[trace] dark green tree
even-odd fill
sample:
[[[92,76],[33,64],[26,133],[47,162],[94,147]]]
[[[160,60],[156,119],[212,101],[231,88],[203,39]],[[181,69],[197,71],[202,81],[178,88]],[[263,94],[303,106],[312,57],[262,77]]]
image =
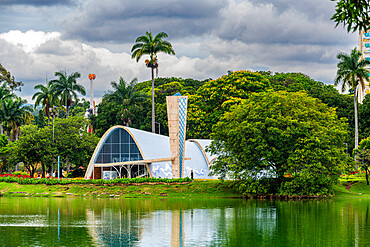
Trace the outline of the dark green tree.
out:
[[[117,116],[119,116],[119,112],[120,110],[118,105],[112,102],[108,102],[108,100],[103,98],[102,102],[98,105],[98,112],[97,116],[94,115],[90,116],[90,120],[93,128],[93,130],[96,136],[100,137],[112,126],[121,124],[123,122],[118,118],[117,120]]]
[[[90,106],[90,102],[85,100],[84,98],[81,99],[77,98],[77,99],[70,108],[70,115],[73,116],[84,116],[84,115],[86,111]]]
[[[304,92],[292,93],[282,91],[254,93],[247,99],[241,100],[241,104],[232,106],[229,112],[225,113],[215,127],[211,138],[216,141],[211,143],[210,152],[220,155],[212,166],[212,173],[233,178],[239,178],[243,181],[258,178],[259,174],[266,172],[271,176],[277,175],[267,187],[274,183],[274,189],[264,187],[259,183],[260,188],[249,187],[250,184],[242,184],[241,191],[245,193],[267,193],[306,195],[328,193],[332,185],[336,183],[342,170],[346,165],[346,156],[343,144],[346,134],[346,126],[345,119],[338,119],[334,109],[327,106],[317,99],[311,98]],[[288,172],[291,176],[288,180],[284,177]]]
[[[11,93],[8,87],[6,82],[3,82],[0,86],[0,107],[3,102],[4,101],[8,99],[14,98],[16,96],[12,93]],[[0,134],[3,134],[3,124],[1,121],[0,126]]]
[[[92,134],[87,132],[88,121],[83,117],[71,117],[67,119],[63,119],[57,118],[55,121],[55,125],[54,144],[57,150],[57,156],[58,154],[66,165],[67,172],[73,166],[78,167],[80,166],[87,167],[91,157],[99,140],[96,136]],[[49,127],[49,131],[52,131],[50,125]]]
[[[19,98],[14,99],[8,99],[2,102],[0,106],[0,120],[3,124],[3,126],[7,133],[8,137],[10,141],[17,140],[20,133],[20,126],[26,124],[30,124],[33,117],[31,111],[31,107],[25,105],[26,101]]]
[[[137,79],[135,78],[128,84],[121,76],[119,82],[119,83],[112,81],[111,85],[114,91],[109,91],[104,97],[110,102],[116,103],[120,109],[118,113],[117,119],[121,119],[124,126],[129,126],[135,117],[134,112],[139,112],[143,109],[142,105],[147,99],[147,95],[135,89],[135,85],[137,84]]]
[[[360,142],[358,147],[355,151],[355,154],[358,155],[358,161],[357,163],[362,170],[365,171],[365,175],[367,183],[367,185],[369,185],[369,181],[370,163],[370,135],[368,138],[364,139]]]
[[[37,115],[34,116],[34,121],[35,119],[34,123],[38,128],[42,128],[46,126],[47,125],[45,121],[45,116],[44,118],[43,110],[39,110]]]
[[[34,105],[36,107],[41,104],[48,119],[48,125],[50,122],[50,109],[55,107],[59,105],[58,99],[54,93],[52,91],[53,87],[52,89],[53,84],[49,82],[49,83],[45,86],[41,84],[35,86],[34,89],[39,89],[40,91],[35,93],[32,98],[33,101],[36,98]]]
[[[154,38],[151,32],[146,32],[146,35],[138,37],[135,42],[131,50],[132,54],[132,58],[136,58],[137,63],[143,55],[149,55],[150,59],[145,60],[147,67],[151,68],[152,80],[152,132],[155,133],[155,114],[154,91],[154,69],[158,69],[158,62],[157,53],[163,52],[161,53],[171,54],[175,55],[175,53],[170,42],[163,40],[163,39],[168,37],[167,33],[162,32],[158,33]]]

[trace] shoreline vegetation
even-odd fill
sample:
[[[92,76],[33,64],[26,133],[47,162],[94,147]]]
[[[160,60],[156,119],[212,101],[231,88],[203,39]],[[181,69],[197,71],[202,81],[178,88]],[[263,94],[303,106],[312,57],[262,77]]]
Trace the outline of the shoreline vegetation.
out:
[[[192,181],[189,179],[182,179],[185,181],[163,181],[114,183],[91,183],[87,182],[79,183],[47,184],[22,184],[15,182],[0,182],[0,196],[9,197],[84,197],[111,198],[149,198],[153,197],[184,198],[239,198],[281,200],[321,199],[326,198],[340,198],[353,197],[370,198],[370,187],[366,185],[366,180],[352,180],[342,179],[338,184],[334,186],[334,195],[316,196],[303,196],[276,195],[244,196],[237,192],[232,187],[234,181],[207,180],[201,179]]]

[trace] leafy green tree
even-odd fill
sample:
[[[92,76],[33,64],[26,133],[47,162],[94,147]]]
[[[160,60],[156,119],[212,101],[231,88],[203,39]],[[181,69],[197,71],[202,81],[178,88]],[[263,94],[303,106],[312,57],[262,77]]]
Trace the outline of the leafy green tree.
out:
[[[340,60],[337,65],[338,68],[335,80],[335,85],[342,84],[342,91],[344,91],[348,88],[354,89],[354,95],[353,99],[354,105],[355,129],[355,150],[358,146],[358,119],[357,108],[358,90],[364,90],[366,81],[369,81],[368,71],[364,67],[370,64],[370,61],[365,60],[361,58],[361,53],[355,47],[350,54],[341,53],[336,56]]]
[[[2,102],[8,99],[16,97],[15,96],[14,94],[9,91],[11,90],[9,90],[6,82],[5,82],[0,85],[0,107],[2,103]],[[0,128],[0,134],[3,134],[3,124],[1,121]]]
[[[200,81],[188,78],[185,79],[181,78],[172,77],[168,78],[155,78],[154,82],[155,88],[155,92],[154,90],[156,100],[155,104],[156,114],[156,128],[160,128],[159,132],[163,135],[168,135],[167,116],[166,96],[170,96],[178,92],[182,95],[190,95],[195,93],[199,87],[203,85],[206,81]],[[94,132],[97,136],[101,136],[111,127],[118,124],[122,124],[120,109],[120,106],[116,104],[110,99],[107,96],[116,91],[112,91],[105,96],[104,96],[102,101],[98,106],[98,115],[90,117]],[[144,82],[135,83],[135,92],[146,95],[146,100],[141,102],[139,107],[130,108],[130,111],[134,117],[130,126],[134,128],[150,131],[151,129],[151,104],[150,100],[151,90],[151,81],[142,81]]]
[[[268,172],[272,176],[277,176],[265,186],[275,186],[262,191],[263,180],[252,183],[252,188],[245,184],[240,189],[246,193],[270,193],[296,195],[306,195],[327,193],[333,184],[337,181],[342,170],[346,165],[346,156],[343,144],[346,133],[346,126],[345,119],[338,119],[334,109],[327,106],[317,99],[311,98],[304,92],[292,93],[282,91],[254,93],[247,99],[241,100],[240,104],[232,106],[229,112],[226,112],[217,124],[211,137],[214,141],[210,147],[210,152],[220,155],[211,167],[214,174],[218,174],[224,177],[239,178],[245,181],[257,178],[259,173]],[[286,180],[284,176],[289,173],[291,177]],[[257,188],[253,187],[257,184]]]
[[[96,136],[90,133],[87,133],[87,128],[88,122],[86,118],[80,117],[71,117],[67,119],[61,119],[57,118],[55,121],[55,139],[54,144],[57,149],[57,153],[65,163],[68,171],[70,170],[71,165],[87,167],[88,163],[99,140]]]
[[[97,116],[94,115],[90,116],[90,119],[95,135],[99,137],[103,136],[104,133],[112,126],[121,124],[121,120],[116,117],[120,114],[118,114],[120,110],[118,105],[112,102],[108,102],[108,100],[104,98],[103,98],[101,103],[98,106],[98,112]]]
[[[7,160],[8,156],[7,155],[7,151],[6,147],[8,144],[9,143],[8,138],[6,135],[0,134],[0,175],[7,166]]]
[[[6,130],[8,137],[10,141],[17,140],[20,133],[20,126],[24,124],[30,124],[33,117],[31,111],[31,107],[24,105],[26,102],[20,98],[14,99],[8,99],[2,102],[0,106],[0,122],[2,122],[5,130]]]
[[[337,2],[336,7],[336,11],[334,15],[330,18],[336,23],[336,27],[342,23],[344,27],[347,27],[347,32],[359,30],[367,30],[370,25],[370,15],[369,17],[370,9],[370,5],[368,0],[330,0]]]
[[[137,83],[137,78],[133,79],[129,84],[121,77],[120,78],[119,83],[115,82],[111,82],[111,86],[113,87],[114,91],[109,91],[109,93],[104,96],[108,101],[116,103],[119,106],[120,110],[118,113],[117,119],[122,119],[123,125],[128,126],[132,123],[132,121],[135,116],[134,111],[138,112],[143,109],[142,104],[147,99],[147,95],[139,91],[136,91],[135,86]]]
[[[8,86],[11,91],[15,91],[17,90],[21,91],[21,87],[25,84],[22,83],[22,81],[16,81],[14,75],[13,77],[9,71],[7,71],[0,63],[0,84],[4,84],[2,83],[5,82],[7,86]]]
[[[362,140],[359,144],[358,149],[355,150],[355,152],[359,157],[357,164],[365,171],[365,175],[367,183],[367,185],[369,185],[369,181],[370,163],[370,136],[367,138]]]
[[[152,132],[155,133],[155,113],[154,92],[154,69],[158,67],[158,62],[157,53],[162,52],[167,54],[171,54],[175,55],[175,53],[170,42],[163,40],[163,39],[168,37],[167,33],[162,32],[158,33],[154,38],[151,32],[146,32],[146,35],[138,37],[135,42],[131,50],[132,54],[132,58],[136,58],[137,63],[143,55],[149,55],[150,60],[145,60],[147,67],[151,68],[152,80]]]
[[[85,100],[84,98],[80,99],[77,99],[70,108],[70,115],[73,116],[84,116],[84,115],[86,111],[90,106],[90,102]]]
[[[336,108],[336,113],[339,118],[348,118],[348,134],[345,142],[348,146],[351,154],[354,147],[354,135],[355,129],[353,104],[353,100],[351,96],[347,94],[342,94],[332,85],[328,85],[322,82],[313,80],[308,76],[302,73],[279,73],[265,72],[267,77],[275,91],[283,90],[281,91],[295,92],[304,91],[311,97],[319,99],[324,103],[331,107]],[[364,112],[360,117],[360,131],[361,129],[361,120],[370,119]],[[370,136],[370,131],[368,135],[359,135],[360,138],[364,136]],[[370,108],[369,110],[369,116],[370,116]],[[363,123],[362,126],[366,126]]]
[[[245,71],[238,71],[225,75],[216,80],[211,80],[206,82],[198,89],[196,95],[189,96],[188,121],[188,128],[187,137],[192,138],[209,138],[213,126],[219,121],[223,114],[229,110],[230,106],[238,103],[242,99],[248,98],[252,92],[259,92],[264,91],[269,88],[271,88],[269,80],[264,76],[257,72]]]
[[[29,125],[22,127],[22,134],[17,142],[12,143],[6,150],[0,150],[0,157],[6,157],[9,161],[9,163],[23,162],[27,170],[33,175],[38,165],[41,164],[42,170],[42,176],[45,177],[45,172],[51,172],[51,168],[56,162],[56,157],[60,156],[62,161],[66,166],[67,170],[69,170],[71,166],[75,168],[81,166],[86,168],[99,140],[100,139],[91,134],[86,132],[87,120],[82,117],[70,117],[67,119],[61,119],[57,118],[55,122],[55,133],[53,139],[53,131],[51,126],[47,126],[43,128],[39,128],[33,125]]]
[[[13,147],[15,149],[11,152],[17,157],[17,161],[22,162],[25,164],[26,169],[30,172],[30,175],[32,178],[34,173],[37,168],[38,164],[41,164],[42,172],[42,177],[45,177],[45,174],[50,168],[54,163],[53,161],[57,154],[56,146],[53,145],[52,132],[49,127],[39,129],[35,126],[27,126],[24,131],[26,131],[20,137]]]
[[[60,103],[66,107],[66,118],[68,118],[69,114],[69,109],[73,102],[77,100],[78,96],[77,97],[77,93],[84,95],[86,94],[85,88],[81,85],[77,83],[77,79],[81,77],[81,74],[77,72],[73,73],[69,75],[68,76],[66,72],[56,72],[55,75],[56,76],[60,78],[53,80],[50,81],[52,89],[51,91],[53,95],[54,94],[58,97],[60,97]]]
[[[36,107],[41,104],[43,105],[43,108],[46,115],[48,119],[48,125],[50,122],[50,109],[56,106],[59,104],[58,99],[54,93],[52,91],[53,87],[52,89],[53,84],[49,82],[46,86],[45,86],[41,84],[35,86],[34,89],[39,89],[40,91],[41,92],[37,92],[33,95],[32,100],[36,99],[34,104],[35,106]]]
[[[43,110],[39,109],[41,110],[39,110],[37,116],[35,113],[34,118],[34,120],[33,125],[34,123],[37,127],[42,128],[46,126],[47,125],[45,121],[45,116],[44,118]]]

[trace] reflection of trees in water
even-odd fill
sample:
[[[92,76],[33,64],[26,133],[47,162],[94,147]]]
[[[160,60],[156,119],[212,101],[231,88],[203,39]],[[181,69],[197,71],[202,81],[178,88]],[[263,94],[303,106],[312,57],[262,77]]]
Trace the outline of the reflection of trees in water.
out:
[[[271,246],[271,242],[276,246],[370,246],[368,235],[370,231],[369,216],[370,199],[356,199],[313,201],[277,201],[218,199],[104,199],[90,198],[86,199],[50,198],[0,198],[0,243],[8,243],[12,246],[50,246],[54,245],[67,246],[86,246],[94,244],[98,246],[129,246],[144,245],[149,246],[206,246]],[[60,223],[58,219],[58,207],[60,215]]]
[[[75,200],[66,198],[33,198],[16,197],[12,198],[0,198],[0,244],[8,246],[78,246],[82,243],[86,246],[92,246],[91,238],[85,226],[85,209],[86,205],[79,200]]]
[[[370,199],[359,200],[357,199],[344,201],[338,199],[336,200],[286,201],[266,201],[250,200],[246,201],[245,205],[237,205],[233,208],[227,208],[221,209],[217,217],[217,229],[214,233],[215,245],[230,246],[240,246],[242,242],[246,246],[258,245],[259,246],[279,246],[370,246],[370,240],[367,234],[370,232],[369,217],[369,213]]]

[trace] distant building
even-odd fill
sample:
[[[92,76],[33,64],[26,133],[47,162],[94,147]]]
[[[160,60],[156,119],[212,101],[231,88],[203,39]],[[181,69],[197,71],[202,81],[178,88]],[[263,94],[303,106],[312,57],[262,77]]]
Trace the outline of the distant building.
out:
[[[173,96],[166,96],[169,132],[169,137],[124,126],[115,126],[109,129],[103,136],[97,146],[91,159],[85,175],[85,179],[113,179],[117,177],[126,178],[140,177],[171,178],[177,178],[190,177],[193,170],[193,178],[214,178],[209,173],[209,166],[215,157],[206,152],[206,148],[211,142],[211,140],[189,140],[185,141],[186,135],[187,101],[187,96],[182,96],[178,93]]]
[[[112,179],[118,177],[139,177],[172,178],[172,160],[170,152],[170,141],[169,137],[149,132],[123,126],[114,126],[107,131],[103,136],[97,146],[89,164],[85,177],[87,179]],[[215,157],[210,155],[205,149],[211,142],[211,140],[187,140],[185,143],[185,154],[183,171],[181,177],[190,177],[191,170],[193,170],[194,178],[204,178],[209,179],[214,177],[209,176],[209,165]]]

